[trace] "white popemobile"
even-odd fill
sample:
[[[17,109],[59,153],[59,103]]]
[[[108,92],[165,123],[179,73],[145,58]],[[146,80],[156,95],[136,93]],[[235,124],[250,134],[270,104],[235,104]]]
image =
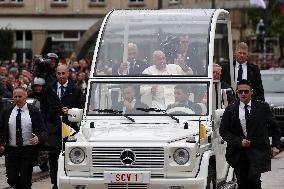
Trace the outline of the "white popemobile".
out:
[[[65,150],[59,158],[58,181],[60,189],[74,188],[79,189],[200,189],[235,188],[233,169],[226,164],[225,155],[226,144],[219,135],[220,120],[227,103],[227,89],[221,89],[220,81],[213,79],[213,62],[223,59],[228,60],[227,65],[232,76],[232,42],[230,17],[228,11],[221,9],[187,9],[171,10],[114,10],[107,15],[100,30],[93,58],[92,68],[88,84],[87,98],[84,110],[74,109],[69,110],[69,119],[80,124],[80,132],[73,137],[66,143]]]

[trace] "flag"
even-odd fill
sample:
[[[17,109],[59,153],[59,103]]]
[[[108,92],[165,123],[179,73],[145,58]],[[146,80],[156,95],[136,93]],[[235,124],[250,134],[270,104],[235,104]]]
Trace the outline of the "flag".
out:
[[[63,122],[62,123],[62,138],[66,138],[66,137],[70,136],[70,127],[66,124]]]
[[[266,5],[264,1],[265,0],[250,0],[250,4],[252,5],[256,5],[265,9],[266,9]]]

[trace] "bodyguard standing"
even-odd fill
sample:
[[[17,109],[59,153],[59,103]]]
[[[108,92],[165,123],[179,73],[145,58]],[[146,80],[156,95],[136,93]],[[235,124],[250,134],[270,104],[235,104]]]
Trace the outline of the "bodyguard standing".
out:
[[[280,142],[280,129],[267,103],[260,101],[255,101],[251,99],[253,92],[252,85],[246,80],[240,80],[237,86],[237,93],[239,98],[238,102],[227,107],[223,115],[220,128],[220,136],[227,142],[226,159],[229,165],[234,168],[237,179],[239,189],[261,189],[261,173],[266,172],[271,170],[271,157],[273,157],[279,153],[278,147]],[[268,131],[270,128],[272,132],[272,145],[270,146],[269,134]]]
[[[252,99],[254,100],[258,100],[265,101],[264,95],[264,91],[262,83],[260,71],[258,67],[252,63],[248,61],[249,50],[247,44],[243,42],[239,43],[235,51],[235,60],[233,61],[234,71],[234,77],[233,79],[236,83],[243,79],[248,80],[251,84],[254,91],[252,95]],[[229,85],[231,82],[230,72],[228,66],[223,65],[222,69],[221,80],[227,82]]]
[[[84,103],[83,100],[83,96],[81,90],[70,80],[68,80],[69,74],[68,67],[65,65],[59,64],[56,70],[56,82],[48,84],[45,90],[44,95],[41,106],[42,112],[45,117],[46,128],[47,128],[49,140],[50,149],[49,153],[50,173],[51,182],[53,185],[53,189],[57,189],[57,181],[58,161],[59,155],[62,148],[62,141],[61,118],[62,116],[62,121],[71,127],[72,127],[77,133],[79,129],[76,123],[69,122],[67,115],[69,108],[83,108]]]
[[[32,183],[31,184],[33,168],[37,156],[38,144],[46,142],[47,136],[46,131],[44,126],[44,122],[38,109],[31,105],[26,103],[27,96],[27,92],[23,87],[18,87],[13,90],[13,97],[14,105],[6,108],[3,111],[0,118],[0,154],[5,154],[5,162],[7,179],[7,183],[12,187],[16,189],[31,189]]]

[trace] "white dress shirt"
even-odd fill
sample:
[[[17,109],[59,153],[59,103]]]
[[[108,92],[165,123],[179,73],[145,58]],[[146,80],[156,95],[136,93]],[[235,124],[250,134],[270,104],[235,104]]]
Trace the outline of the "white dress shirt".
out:
[[[245,105],[244,103],[240,101],[239,108],[239,118],[242,128],[244,135],[247,136],[247,132],[246,125],[247,125],[245,117]],[[249,113],[251,110],[251,101],[247,104],[248,106]]]
[[[59,87],[63,86],[58,82],[57,83],[57,94],[60,99],[61,95],[61,88]],[[65,92],[68,82],[68,80],[64,85],[63,83],[64,88],[64,92]]]
[[[20,108],[16,105],[13,109],[10,116],[8,124],[9,124],[9,146],[13,146],[16,147],[16,117],[18,113],[18,109],[21,109],[21,123],[23,142],[23,146],[30,145],[31,145],[30,140],[32,137],[32,124],[29,112],[29,110],[26,103],[22,108]]]
[[[247,81],[247,62],[246,62],[242,64],[243,73],[242,74],[242,79],[246,79]],[[235,82],[237,82],[238,73],[239,67],[240,64],[237,62],[236,61],[235,70]]]

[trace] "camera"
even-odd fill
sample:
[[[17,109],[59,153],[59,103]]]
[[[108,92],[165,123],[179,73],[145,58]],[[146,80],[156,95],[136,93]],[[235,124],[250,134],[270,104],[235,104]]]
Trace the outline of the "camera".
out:
[[[45,78],[46,73],[51,64],[51,59],[45,59],[40,55],[36,55],[33,60],[33,73],[34,77]]]
[[[51,75],[55,75],[50,72],[54,72],[56,67],[57,67],[59,61],[58,56],[54,53],[48,53],[46,56],[46,58],[43,58],[42,55],[35,55],[33,61],[33,73],[34,77],[37,77],[47,79],[46,77],[49,77],[50,73]]]
[[[177,54],[179,47],[179,38],[171,35],[168,35],[166,38],[160,45],[162,48],[166,56],[167,60],[167,62],[170,61],[174,60],[177,56]]]

